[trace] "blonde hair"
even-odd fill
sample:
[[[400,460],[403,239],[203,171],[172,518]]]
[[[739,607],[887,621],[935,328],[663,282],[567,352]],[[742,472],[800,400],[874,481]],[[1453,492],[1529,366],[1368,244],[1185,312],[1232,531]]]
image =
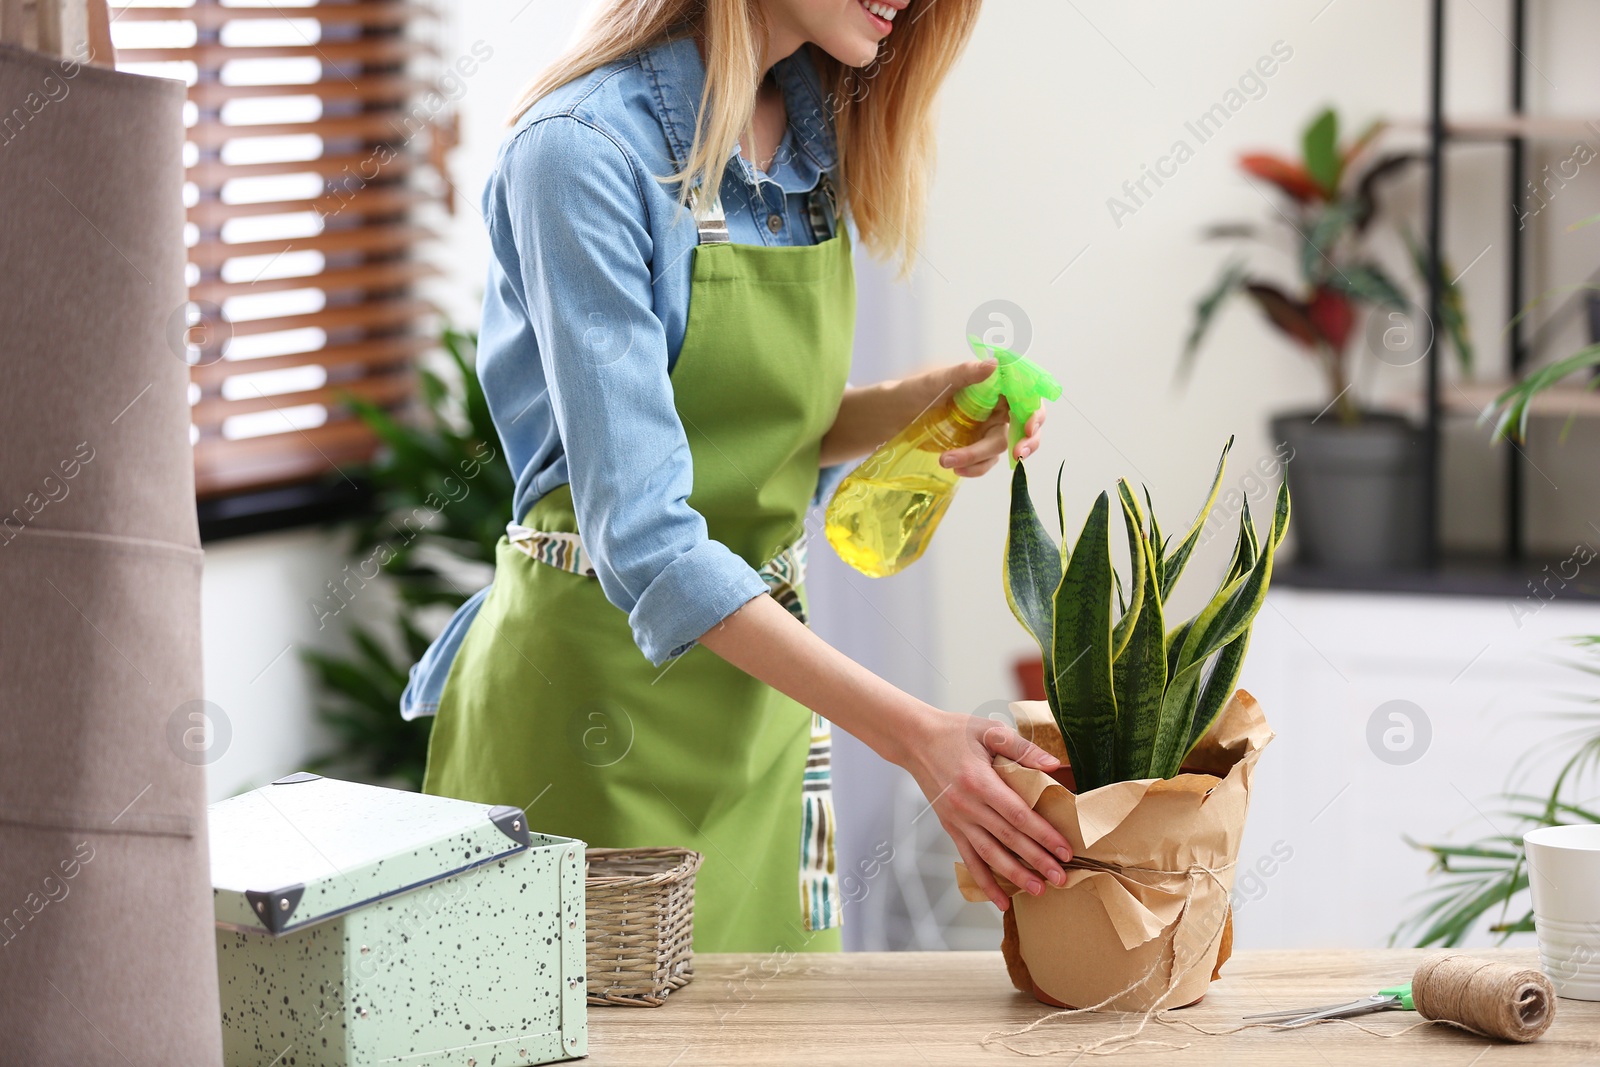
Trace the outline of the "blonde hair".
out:
[[[975,24],[981,0],[913,0],[872,65],[852,69],[814,48],[813,54],[824,90],[823,108],[831,112],[839,150],[839,191],[866,246],[878,256],[898,259],[903,273],[912,265],[921,236],[935,147],[935,98],[939,87],[966,45]],[[522,91],[510,119],[513,124],[544,95],[632,52],[656,44],[680,27],[692,27],[705,44],[706,78],[697,118],[695,136],[683,170],[664,179],[681,183],[680,197],[685,203],[694,184],[718,189],[732,149],[750,125],[760,80],[765,32],[758,0],[605,0],[571,47]]]

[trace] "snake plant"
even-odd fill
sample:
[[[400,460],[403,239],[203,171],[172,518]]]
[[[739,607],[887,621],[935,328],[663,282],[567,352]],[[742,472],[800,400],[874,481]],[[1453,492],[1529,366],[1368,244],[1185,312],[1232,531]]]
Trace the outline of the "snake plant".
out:
[[[1038,643],[1044,659],[1046,696],[1064,739],[1079,792],[1119,781],[1173,777],[1180,772],[1184,759],[1217,718],[1237,682],[1255,616],[1263,602],[1271,578],[1273,557],[1290,520],[1288,486],[1280,487],[1265,545],[1260,543],[1245,501],[1233,556],[1219,588],[1199,614],[1175,626],[1167,625],[1167,601],[1203,534],[1222,483],[1231,437],[1223,449],[1206,503],[1177,545],[1163,537],[1146,489],[1143,507],[1126,478],[1115,487],[1130,556],[1126,582],[1111,559],[1111,497],[1104,491],[1096,499],[1074,545],[1067,546],[1059,473],[1056,497],[1064,542],[1058,547],[1035,512],[1022,462],[1014,470],[1004,575],[1007,598],[1013,612]]]

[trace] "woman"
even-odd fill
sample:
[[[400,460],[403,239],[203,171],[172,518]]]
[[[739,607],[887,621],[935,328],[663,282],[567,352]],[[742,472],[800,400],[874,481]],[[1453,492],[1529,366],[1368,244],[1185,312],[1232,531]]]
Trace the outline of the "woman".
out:
[[[993,752],[1048,770],[1056,760],[992,723],[935,709],[884,682],[823,642],[804,625],[801,577],[805,515],[840,476],[840,465],[863,455],[990,367],[970,362],[869,388],[847,389],[855,302],[845,213],[871,249],[910,261],[921,226],[935,91],[970,35],[978,0],[943,0],[914,11],[902,0],[608,0],[578,43],[525,91],[482,203],[494,250],[480,336],[480,376],[517,480],[515,513],[490,587],[467,603],[412,673],[404,713],[436,713],[425,786],[429,792],[529,808],[533,826],[600,846],[684,845],[706,855],[697,884],[696,945],[702,952],[838,948],[839,905],[828,782],[828,723],[844,728],[911,773],[997,907],[1009,904],[990,871],[1035,894],[1063,881],[1069,843],[1004,785],[990,765]],[[1006,449],[1003,411],[980,442],[945,454],[945,464],[970,477],[990,469]],[[1017,455],[1034,450],[1041,419],[1035,416]]]

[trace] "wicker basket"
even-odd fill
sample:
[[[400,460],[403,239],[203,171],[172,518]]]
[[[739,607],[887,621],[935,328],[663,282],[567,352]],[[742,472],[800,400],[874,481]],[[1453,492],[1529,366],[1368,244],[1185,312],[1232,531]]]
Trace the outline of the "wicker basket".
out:
[[[689,983],[693,975],[692,935],[695,875],[704,860],[700,853],[680,848],[587,849],[586,907],[587,939],[587,997],[589,1005],[659,1007],[672,991]]]

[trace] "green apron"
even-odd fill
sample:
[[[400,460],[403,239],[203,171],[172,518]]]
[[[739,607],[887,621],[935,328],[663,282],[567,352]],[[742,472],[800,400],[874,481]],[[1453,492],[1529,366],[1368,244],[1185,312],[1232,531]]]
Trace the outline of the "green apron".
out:
[[[827,723],[699,645],[657,669],[634,644],[627,617],[579,567],[536,559],[506,538],[499,542],[495,580],[452,665],[434,723],[424,788],[429,793],[527,808],[531,827],[603,847],[681,846],[705,856],[696,884],[695,948],[707,952],[838,950],[840,901],[834,862]],[[729,244],[719,205],[700,225],[685,338],[671,378],[693,463],[691,505],[706,519],[710,535],[758,569],[800,540],[819,475],[819,443],[836,415],[850,365],[856,292],[846,232],[809,246],[772,247]],[[521,525],[576,543],[577,526],[568,485],[540,497]],[[825,185],[812,200],[814,227]]]

